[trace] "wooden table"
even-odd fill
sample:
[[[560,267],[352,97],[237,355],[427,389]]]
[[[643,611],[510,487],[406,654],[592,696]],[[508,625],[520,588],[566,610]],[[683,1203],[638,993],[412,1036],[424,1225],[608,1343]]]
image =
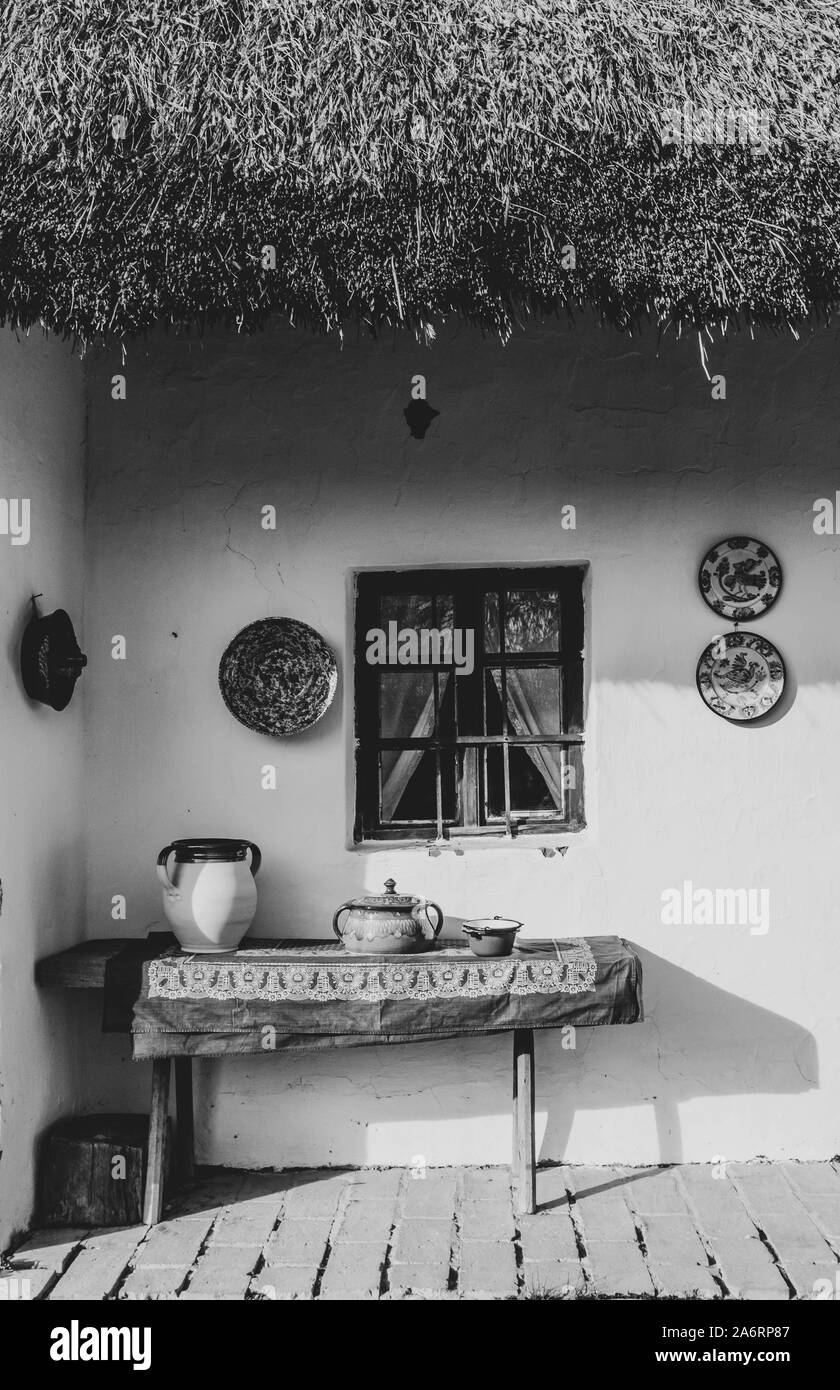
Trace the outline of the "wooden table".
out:
[[[194,1164],[194,1127],[192,1055],[184,1055],[183,1046],[162,1042],[166,1053],[153,1058],[147,1166],[143,1218],[147,1225],[156,1224],[161,1218],[172,1060],[175,1064],[176,1166],[181,1179],[191,1178]],[[536,1204],[534,1037],[533,1027],[512,1027],[513,1037],[513,1133],[512,1178],[515,1208],[520,1215],[534,1212]],[[88,941],[39,961],[36,968],[36,979],[39,985],[67,989],[104,990],[107,967],[132,943],[124,939],[102,939]],[[641,1017],[640,978],[636,1012],[615,1021],[632,1022]],[[214,1055],[227,1055],[224,1045]]]

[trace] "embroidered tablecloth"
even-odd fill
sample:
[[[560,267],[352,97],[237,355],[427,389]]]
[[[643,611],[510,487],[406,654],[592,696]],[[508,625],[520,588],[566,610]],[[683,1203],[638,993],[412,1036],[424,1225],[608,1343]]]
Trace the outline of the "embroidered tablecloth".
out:
[[[163,936],[138,945],[136,952],[106,974],[105,1026],[108,1031],[130,1027],[135,1058],[339,1047],[424,1040],[514,1029],[633,1023],[643,1018],[640,961],[630,945],[617,936],[521,942],[509,958],[476,957],[464,946],[441,943],[422,953],[392,957],[348,954],[338,942],[304,940],[248,941],[243,949],[213,956],[194,956],[164,943],[173,939]]]

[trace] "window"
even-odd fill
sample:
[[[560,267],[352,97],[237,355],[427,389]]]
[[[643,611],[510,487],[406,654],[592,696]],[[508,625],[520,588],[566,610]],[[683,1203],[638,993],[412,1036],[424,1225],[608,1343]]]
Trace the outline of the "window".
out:
[[[474,835],[512,836],[583,828],[584,650],[583,566],[552,567],[366,572],[356,575],[355,674],[356,792],[355,840],[427,840]]]

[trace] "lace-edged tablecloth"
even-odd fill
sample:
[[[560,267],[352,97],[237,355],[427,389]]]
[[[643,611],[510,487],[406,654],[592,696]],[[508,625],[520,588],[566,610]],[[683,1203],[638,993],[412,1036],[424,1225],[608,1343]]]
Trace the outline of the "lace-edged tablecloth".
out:
[[[515,1029],[631,1023],[642,1019],[641,966],[634,949],[618,936],[522,942],[508,958],[475,958],[467,947],[442,945],[420,954],[392,957],[348,954],[337,942],[303,940],[249,941],[245,949],[209,956],[191,955],[172,945],[172,937],[159,936],[105,977],[105,1027],[108,1032],[131,1028],[134,1058],[342,1047],[425,1040]]]
[[[553,943],[555,955],[535,958],[477,958],[462,949],[443,949],[421,955],[356,959],[329,945],[322,951],[301,949],[301,959],[289,959],[282,946],[269,950],[238,951],[235,959],[217,962],[211,957],[185,957],[178,951],[149,964],[148,998],[306,1002],[410,1000],[418,1001],[485,998],[506,994],[574,994],[592,990],[596,972],[595,960],[585,939]]]

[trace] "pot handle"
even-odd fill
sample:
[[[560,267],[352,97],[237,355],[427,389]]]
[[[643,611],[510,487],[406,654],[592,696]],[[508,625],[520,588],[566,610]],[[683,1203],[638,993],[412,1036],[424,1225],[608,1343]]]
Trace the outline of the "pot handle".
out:
[[[251,874],[255,877],[261,865],[262,859],[261,852],[258,846],[252,842],[246,842],[247,847],[251,852]]]
[[[160,851],[157,860],[157,875],[169,898],[174,901],[181,896],[179,891],[171,881],[168,874],[168,860],[174,849],[174,845],[170,844]]]
[[[521,928],[524,924],[524,923],[516,921],[516,919],[504,918],[499,914],[495,914],[493,920],[503,920],[514,923],[517,929]]]
[[[422,908],[431,927],[433,932],[433,939],[437,938],[444,922],[444,915],[441,908],[435,903],[427,900],[423,902]],[[429,908],[433,908],[436,913],[438,918],[437,925],[433,925],[429,916]]]
[[[348,910],[353,906],[348,902],[339,907],[335,912],[332,923],[332,928],[339,941],[343,941],[343,938],[338,926],[338,919],[343,911]]]

